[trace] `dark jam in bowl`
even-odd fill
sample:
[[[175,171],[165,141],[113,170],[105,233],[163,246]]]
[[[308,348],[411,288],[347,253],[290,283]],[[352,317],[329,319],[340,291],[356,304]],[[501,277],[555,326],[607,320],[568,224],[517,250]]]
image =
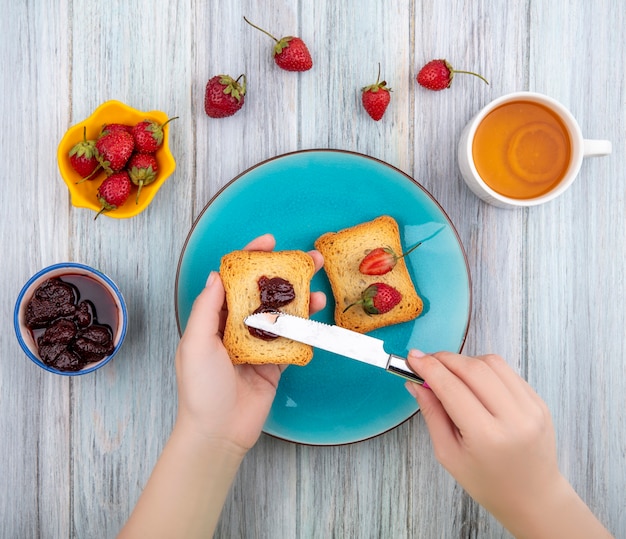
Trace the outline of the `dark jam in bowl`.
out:
[[[40,284],[28,302],[25,321],[38,348],[40,359],[47,365],[60,371],[77,371],[92,363],[100,361],[112,353],[114,349],[113,341],[118,329],[120,311],[113,296],[104,286],[91,277],[81,274],[67,273],[47,280]]]
[[[97,320],[99,324],[109,326],[114,337],[117,334],[120,317],[120,313],[116,302],[112,294],[100,283],[89,276],[76,274],[68,274],[60,276],[61,280],[72,285],[78,290],[79,296],[79,301],[84,300],[90,301],[95,307]]]

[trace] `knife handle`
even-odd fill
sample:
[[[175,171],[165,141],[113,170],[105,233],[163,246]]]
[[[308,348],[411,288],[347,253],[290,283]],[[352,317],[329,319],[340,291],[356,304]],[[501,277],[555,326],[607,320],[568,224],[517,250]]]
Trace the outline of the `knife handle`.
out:
[[[405,378],[421,385],[425,383],[424,379],[417,375],[409,366],[405,358],[391,354],[389,361],[387,365],[387,371]]]

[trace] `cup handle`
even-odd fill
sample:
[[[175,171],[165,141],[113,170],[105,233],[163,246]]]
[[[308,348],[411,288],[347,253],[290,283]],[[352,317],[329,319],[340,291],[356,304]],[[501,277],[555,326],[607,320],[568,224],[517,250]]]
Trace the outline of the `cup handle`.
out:
[[[602,156],[611,154],[612,150],[612,146],[611,141],[603,140],[583,139],[583,156],[585,157]]]

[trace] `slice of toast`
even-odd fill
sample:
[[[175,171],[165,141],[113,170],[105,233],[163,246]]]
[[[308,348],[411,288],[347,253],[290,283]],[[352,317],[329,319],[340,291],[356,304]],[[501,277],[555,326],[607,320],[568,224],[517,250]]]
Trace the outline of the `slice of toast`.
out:
[[[398,224],[391,216],[382,216],[373,220],[336,232],[326,233],[316,240],[315,246],[324,256],[324,268],[329,279],[335,301],[335,324],[362,333],[366,333],[378,328],[409,321],[418,317],[423,309],[423,303],[417,292],[408,272],[404,258],[398,259],[394,269],[383,275],[365,275],[359,272],[359,265],[367,253],[374,249],[389,247],[399,256],[403,253]],[[402,294],[402,300],[387,313],[371,315],[365,312],[361,305],[355,305],[343,312],[348,306],[359,300],[362,292],[370,285],[377,282],[382,282],[392,286]]]
[[[220,269],[220,274],[225,288],[228,311],[223,341],[231,359],[234,364],[285,364],[306,365],[313,357],[312,347],[292,340],[280,337],[270,340],[264,340],[252,335],[244,322],[245,317],[253,313],[261,304],[259,285],[259,278],[264,277],[270,278],[279,277],[288,281],[293,287],[296,296],[290,303],[278,309],[283,312],[309,318],[310,283],[315,271],[313,260],[308,254],[296,250],[268,252],[256,251],[234,251],[222,257]]]

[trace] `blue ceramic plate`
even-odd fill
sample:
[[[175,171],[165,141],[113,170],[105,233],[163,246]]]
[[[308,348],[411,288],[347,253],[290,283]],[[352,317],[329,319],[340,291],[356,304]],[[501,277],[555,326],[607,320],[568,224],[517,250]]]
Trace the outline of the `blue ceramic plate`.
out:
[[[315,240],[325,232],[336,231],[387,214],[393,216],[399,224],[404,247],[423,242],[406,260],[412,278],[424,302],[424,312],[414,321],[376,330],[370,335],[383,339],[388,352],[405,356],[412,347],[428,352],[441,350],[461,351],[468,329],[471,301],[471,286],[466,256],[453,224],[433,197],[413,179],[388,164],[367,156],[343,151],[309,150],[282,155],[254,166],[227,184],[206,206],[191,229],[180,258],[176,284],[176,312],[179,331],[184,331],[194,300],[202,289],[210,271],[219,269],[221,256],[241,248],[256,236],[269,232],[275,236],[278,249],[313,249]],[[264,429],[266,433],[289,441],[317,445],[345,444],[370,438],[394,428],[416,413],[418,408],[405,389],[403,379],[371,366],[315,348],[313,360],[305,367],[289,367],[282,376],[274,404]],[[312,318],[332,324],[334,305],[329,283],[323,269],[312,280],[312,290],[323,290],[328,296],[328,306]]]

